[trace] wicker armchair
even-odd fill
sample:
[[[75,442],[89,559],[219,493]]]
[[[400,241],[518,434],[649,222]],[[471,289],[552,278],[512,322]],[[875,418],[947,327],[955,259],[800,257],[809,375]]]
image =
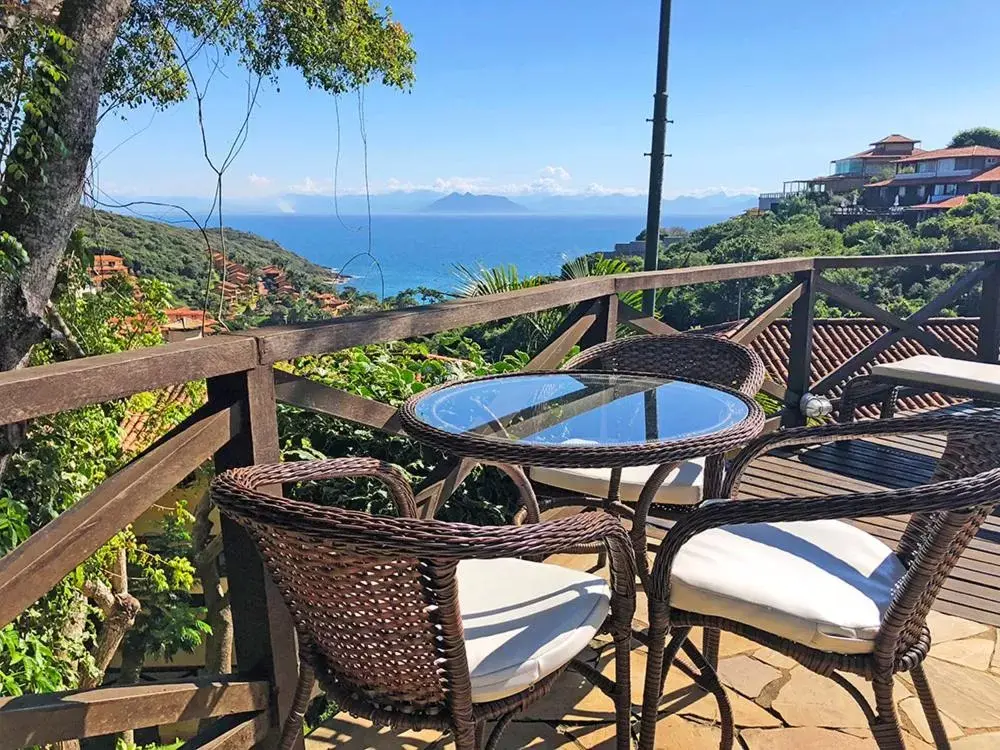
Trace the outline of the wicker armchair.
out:
[[[693,626],[732,631],[796,659],[807,668],[837,681],[863,706],[880,749],[905,749],[892,697],[893,674],[909,670],[938,748],[950,747],[921,664],[931,645],[925,618],[946,578],[1000,497],[1000,419],[964,415],[933,415],[788,430],[762,436],[741,452],[732,465],[724,487],[725,496],[734,497],[745,469],[755,457],[775,448],[823,443],[890,434],[945,433],[949,439],[931,484],[900,490],[818,497],[713,502],[695,509],[670,530],[656,556],[648,593],[651,621],[640,748],[653,748],[657,707],[667,669],[680,648],[700,656],[685,639]],[[843,519],[912,514],[895,550]],[[720,698],[724,748],[733,746],[732,713],[714,672],[701,661],[703,675]],[[874,708],[837,671],[854,673],[872,681],[875,695]],[[670,645],[664,649],[667,632],[672,634]]]
[[[591,347],[567,361],[563,368],[641,372],[720,385],[751,396],[757,393],[765,377],[765,369],[759,357],[749,348],[711,335],[683,333],[667,335],[646,335],[620,339]],[[688,460],[661,470],[658,484],[647,498],[642,498],[642,492],[657,466],[632,467],[620,470],[544,468],[534,468],[531,472],[532,482],[557,489],[556,494],[539,487],[538,492],[550,499],[571,493],[638,503],[641,507],[638,514],[643,520],[652,505],[660,515],[678,516],[700,502],[703,497],[716,497],[721,486],[723,455]]]
[[[299,641],[301,671],[292,711],[283,730],[281,748],[287,750],[297,738],[315,679],[347,711],[393,727],[452,731],[458,750],[496,747],[501,733],[516,712],[546,694],[554,681],[602,627],[613,633],[616,651],[616,681],[594,677],[615,701],[619,749],[630,748],[629,645],[635,601],[635,562],[630,540],[616,518],[599,512],[525,526],[485,527],[418,519],[411,487],[397,467],[371,459],[352,458],[256,466],[228,471],[214,481],[211,495],[222,512],[246,528],[258,545],[270,573],[293,615]],[[283,483],[362,475],[382,481],[394,499],[399,517],[382,517],[278,497],[259,489]],[[611,559],[611,586],[597,576],[517,558],[547,555],[601,542]],[[488,741],[484,741],[486,721],[497,720]]]

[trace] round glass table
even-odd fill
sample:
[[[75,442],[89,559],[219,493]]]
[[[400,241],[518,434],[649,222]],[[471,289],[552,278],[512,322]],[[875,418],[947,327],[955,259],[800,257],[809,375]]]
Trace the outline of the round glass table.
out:
[[[452,454],[483,462],[571,468],[615,468],[663,463],[722,453],[742,445],[761,431],[765,415],[753,399],[734,391],[705,383],[622,372],[560,371],[509,374],[448,383],[415,395],[400,409],[402,428],[414,438]]]

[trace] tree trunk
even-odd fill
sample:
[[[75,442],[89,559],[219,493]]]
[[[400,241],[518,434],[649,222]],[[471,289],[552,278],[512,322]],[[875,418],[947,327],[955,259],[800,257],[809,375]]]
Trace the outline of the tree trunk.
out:
[[[28,179],[15,185],[4,184],[3,195],[9,200],[0,217],[0,231],[6,231],[21,242],[29,256],[29,264],[14,278],[0,278],[0,357],[0,370],[14,369],[23,365],[32,346],[46,336],[45,310],[53,288],[57,272],[79,208],[88,162],[91,157],[106,65],[120,26],[130,9],[131,0],[64,0],[55,26],[75,42],[69,74],[47,120],[63,141],[65,152],[50,147],[48,157],[37,167],[27,165]]]
[[[194,556],[197,574],[202,582],[208,623],[212,629],[212,634],[205,639],[205,674],[229,674],[232,670],[233,638],[233,623],[228,598],[222,588],[218,560],[220,538],[211,538],[212,522],[210,515],[212,506],[209,496],[205,494],[195,511],[196,519],[193,532]]]
[[[124,685],[136,684],[140,681],[145,658],[145,648],[140,644],[137,648],[133,642],[126,641],[122,648],[122,661],[117,684]],[[127,748],[135,747],[135,730],[125,730],[118,735],[118,739],[124,743]]]
[[[83,590],[94,603],[106,616],[93,652],[94,669],[81,669],[78,687],[82,689],[95,687],[102,684],[107,669],[122,640],[134,623],[140,608],[140,602],[128,593],[127,580],[127,565],[125,549],[120,549],[113,567],[109,572],[109,577],[112,582],[110,587],[101,581],[88,581],[84,583]]]
[[[122,685],[137,684],[141,678],[145,657],[145,648],[140,644],[137,648],[132,640],[123,645],[121,666],[118,678],[117,683]]]

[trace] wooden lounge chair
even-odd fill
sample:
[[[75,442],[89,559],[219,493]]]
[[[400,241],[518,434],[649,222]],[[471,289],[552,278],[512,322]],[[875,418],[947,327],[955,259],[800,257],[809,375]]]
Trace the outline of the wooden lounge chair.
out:
[[[729,388],[751,396],[756,394],[764,380],[765,370],[759,357],[747,347],[709,335],[684,333],[672,335],[646,335],[620,339],[589,348],[567,362],[563,369],[584,369],[638,372],[700,381]],[[533,482],[557,489],[561,492],[607,499],[611,497],[638,504],[643,489],[658,466],[622,468],[623,470],[532,467],[530,475]],[[679,515],[700,502],[703,497],[716,497],[721,487],[723,455],[687,460],[670,469],[649,502],[663,515]],[[546,488],[538,488],[539,494],[546,494]],[[644,519],[646,513],[636,513]]]
[[[243,526],[258,545],[271,576],[292,613],[298,635],[301,671],[292,711],[283,730],[281,748],[287,750],[297,738],[315,679],[343,709],[393,727],[452,731],[458,750],[493,749],[513,714],[546,694],[557,677],[603,627],[613,634],[616,651],[616,678],[613,682],[577,665],[615,698],[619,749],[630,748],[629,646],[635,601],[635,561],[629,538],[617,518],[601,512],[524,526],[484,527],[417,519],[413,492],[399,468],[372,459],[353,458],[256,466],[228,471],[213,481],[212,497],[222,512]],[[372,477],[382,482],[393,497],[399,517],[383,517],[279,497],[260,489],[284,483],[339,477]],[[547,555],[601,542],[611,560],[611,585],[593,575],[519,558]],[[486,722],[497,721],[487,742]]]
[[[930,484],[899,490],[817,497],[709,502],[690,512],[669,531],[657,553],[648,592],[650,625],[640,748],[652,749],[664,673],[681,647],[694,659],[720,699],[724,748],[733,747],[732,713],[715,673],[685,638],[694,626],[734,632],[795,659],[805,667],[836,681],[860,703],[869,719],[875,739],[882,750],[905,750],[892,695],[894,673],[909,671],[938,749],[950,746],[921,664],[931,645],[925,618],[946,578],[1000,498],[1000,419],[969,415],[932,415],[785,430],[760,437],[737,456],[725,481],[724,495],[735,498],[743,472],[754,458],[772,449],[893,434],[946,433],[948,443]],[[911,514],[895,550],[844,519]],[[874,707],[838,672],[852,672],[873,682]],[[670,645],[664,649],[667,633],[672,635]]]
[[[950,395],[970,397],[993,404],[1000,402],[1000,365],[931,355],[918,355],[900,361],[874,365],[870,374],[852,379],[845,386],[839,411],[839,422],[853,422],[857,408],[862,405],[881,402],[881,418],[888,418],[894,415],[898,399],[903,392],[938,392]]]

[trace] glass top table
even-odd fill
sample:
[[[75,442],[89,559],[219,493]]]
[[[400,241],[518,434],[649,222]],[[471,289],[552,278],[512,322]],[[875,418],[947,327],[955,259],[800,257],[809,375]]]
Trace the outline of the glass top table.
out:
[[[613,468],[683,460],[692,457],[724,452],[744,443],[762,430],[764,415],[754,400],[734,391],[703,383],[647,375],[614,372],[562,371],[546,373],[519,373],[454,382],[432,388],[410,399],[399,412],[403,428],[412,437],[454,454],[493,463],[512,463],[544,466]]]

